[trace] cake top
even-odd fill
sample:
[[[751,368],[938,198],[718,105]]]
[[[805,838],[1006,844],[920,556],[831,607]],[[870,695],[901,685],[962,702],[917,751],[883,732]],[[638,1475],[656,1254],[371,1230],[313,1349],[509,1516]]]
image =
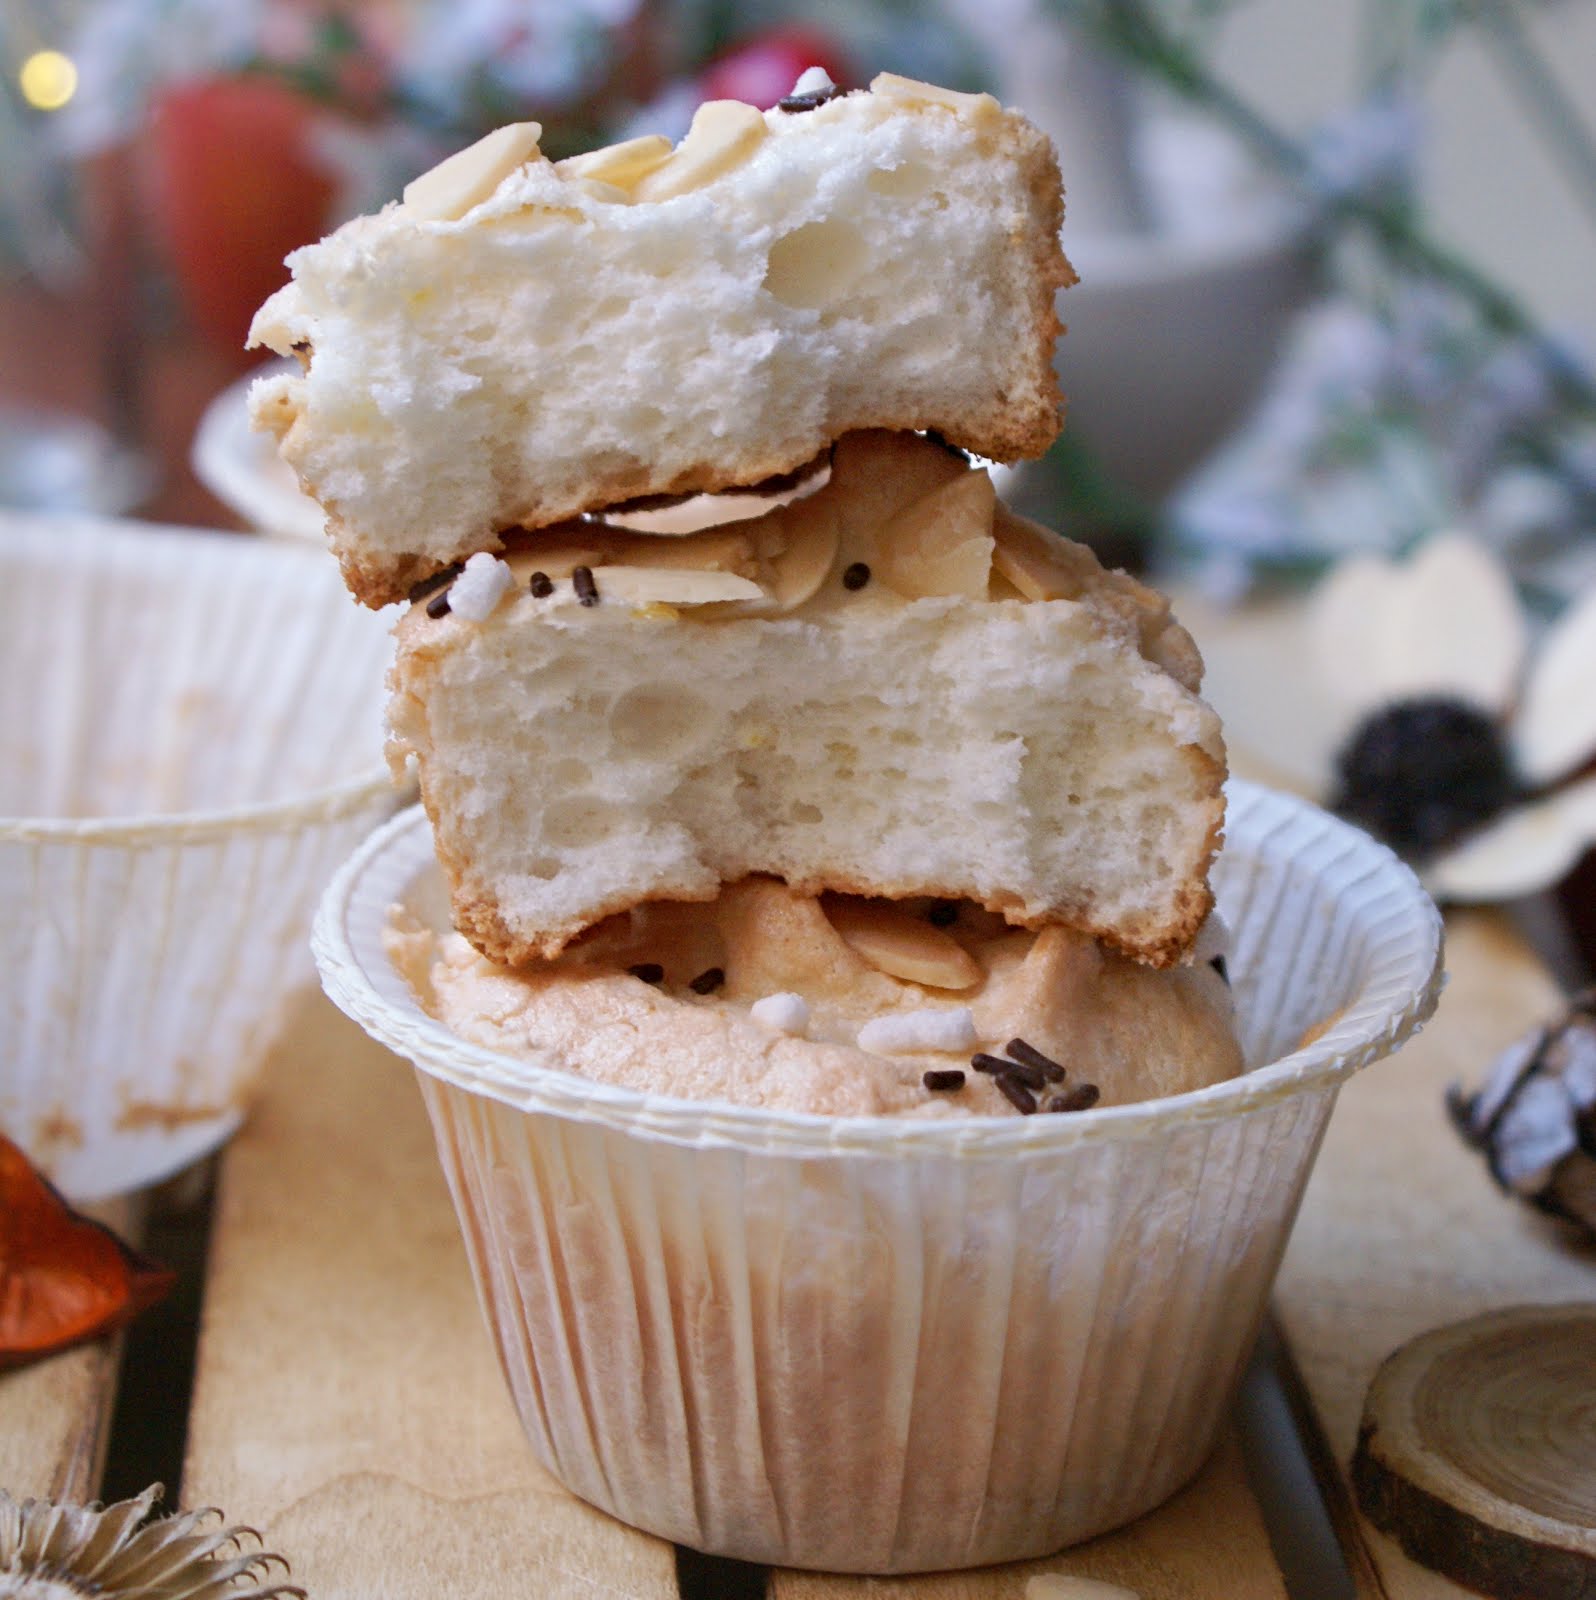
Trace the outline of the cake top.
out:
[[[512,971],[487,962],[456,934],[439,941],[418,926],[393,931],[392,950],[427,1008],[459,1035],[490,1048],[646,1092],[832,1115],[1060,1114],[1202,1087],[1241,1071],[1226,983],[1207,962],[1155,973],[1060,927],[1027,933],[968,903],[804,895],[771,878],[751,878],[727,887],[709,904],[654,903],[606,920],[557,958]]]

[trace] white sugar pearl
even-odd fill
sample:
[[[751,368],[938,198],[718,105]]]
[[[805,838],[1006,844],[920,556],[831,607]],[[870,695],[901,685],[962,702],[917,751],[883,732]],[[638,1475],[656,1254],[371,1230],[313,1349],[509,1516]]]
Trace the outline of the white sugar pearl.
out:
[[[938,1007],[878,1016],[865,1023],[858,1032],[857,1041],[860,1048],[877,1054],[893,1054],[920,1051],[963,1052],[974,1048],[977,1038],[972,1011],[967,1007]]]
[[[468,621],[481,623],[489,617],[515,582],[509,566],[490,553],[481,552],[471,556],[448,592],[450,612]]]
[[[774,1030],[800,1036],[807,1028],[810,1014],[807,1002],[796,993],[784,992],[766,996],[750,1005],[750,1015],[761,1024]]]

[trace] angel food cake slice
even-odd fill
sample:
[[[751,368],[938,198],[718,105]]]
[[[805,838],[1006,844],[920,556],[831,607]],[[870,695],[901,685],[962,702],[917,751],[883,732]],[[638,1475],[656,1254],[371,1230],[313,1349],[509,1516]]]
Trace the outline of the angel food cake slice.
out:
[[[539,155],[535,123],[500,130],[411,186],[404,199],[290,256],[293,279],[258,311],[250,341],[301,360],[303,372],[260,380],[251,409],[327,514],[330,539],[352,591],[372,606],[403,598],[415,583],[469,553],[499,549],[504,529],[539,526],[625,499],[747,485],[791,471],[846,431],[870,427],[933,430],[962,447],[1005,462],[1042,453],[1058,432],[1055,291],[1074,278],[1057,242],[1063,207],[1054,151],[1034,125],[995,102],[882,74],[868,92],[810,94],[799,109],[763,112],[734,101],[703,105],[681,145],[647,137],[552,164]]]
[[[1154,966],[1179,962],[1211,906],[1206,873],[1222,827],[1224,752],[1217,718],[1198,696],[1201,659],[1159,595],[997,503],[988,474],[936,440],[871,430],[838,441],[825,487],[753,519],[680,537],[629,534],[590,519],[522,537],[504,561],[484,553],[401,621],[389,716],[394,758],[415,757],[458,927],[489,958],[511,965],[555,954],[599,919],[649,900],[710,900],[726,882],[767,873],[806,893],[829,890],[892,898],[929,894],[971,901],[1020,926],[1066,925]]]

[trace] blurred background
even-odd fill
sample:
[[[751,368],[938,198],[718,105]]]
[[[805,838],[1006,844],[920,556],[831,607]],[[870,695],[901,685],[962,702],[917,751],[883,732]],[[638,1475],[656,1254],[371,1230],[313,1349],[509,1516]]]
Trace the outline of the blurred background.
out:
[[[1596,143],[1589,125],[1596,68],[1596,6],[1508,0],[960,0],[789,4],[630,0],[0,0],[0,503],[62,505],[314,533],[314,518],[221,415],[195,481],[189,455],[207,407],[250,363],[242,345],[251,309],[284,278],[283,254],[344,218],[393,198],[407,178],[500,121],[535,115],[554,157],[643,128],[680,132],[703,97],[773,103],[809,63],[854,86],[884,67],[965,88],[990,88],[1028,109],[1057,139],[1070,200],[1065,242],[1084,280],[1064,301],[1071,332],[1059,356],[1073,415],[1063,447],[1012,487],[1033,508],[1135,563],[1176,557],[1219,596],[1326,563],[1352,547],[1399,551],[1432,525],[1466,518],[1506,553],[1524,583],[1564,594],[1587,576],[1579,539],[1595,480],[1588,353],[1596,336]]]
[[[1440,535],[1461,535],[1490,565],[1531,646],[1596,590],[1596,94],[1596,3],[1552,0],[811,0],[0,0],[0,505],[80,508],[319,540],[320,517],[243,419],[249,314],[284,278],[283,255],[344,219],[396,197],[407,179],[501,121],[535,117],[552,158],[644,130],[680,135],[700,100],[730,97],[771,106],[815,63],[848,88],[886,68],[1021,104],[1057,141],[1069,199],[1064,243],[1083,280],[1062,299],[1069,330],[1058,359],[1071,417],[1058,447],[1005,479],[1008,497],[1119,563],[1179,584],[1209,658],[1211,691],[1255,773],[1327,795],[1334,744],[1385,690],[1377,681],[1336,709],[1334,688],[1379,649],[1346,633],[1307,670],[1313,586],[1350,562],[1408,562]],[[1588,759],[1561,776],[1584,781],[1547,883],[1596,841],[1596,785]],[[1389,611],[1393,639],[1447,626],[1451,592],[1410,584]],[[1553,663],[1570,705],[1596,677],[1596,611]],[[1536,652],[1514,644],[1515,675],[1489,704],[1459,688],[1501,740]],[[1518,775],[1492,805],[1546,800],[1549,785]],[[1385,689],[1453,693],[1406,662]],[[1266,634],[1246,632],[1261,603],[1285,596]],[[1398,567],[1367,567],[1382,595],[1396,595]],[[1454,660],[1474,645],[1437,637],[1424,646]]]

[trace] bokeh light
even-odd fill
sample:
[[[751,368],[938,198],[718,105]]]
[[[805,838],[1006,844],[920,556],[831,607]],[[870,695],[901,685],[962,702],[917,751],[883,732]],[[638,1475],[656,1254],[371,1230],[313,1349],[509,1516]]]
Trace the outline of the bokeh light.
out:
[[[24,100],[38,110],[53,111],[65,106],[74,95],[78,82],[77,67],[70,57],[59,51],[46,49],[35,52],[22,63],[19,73],[19,84]]]

